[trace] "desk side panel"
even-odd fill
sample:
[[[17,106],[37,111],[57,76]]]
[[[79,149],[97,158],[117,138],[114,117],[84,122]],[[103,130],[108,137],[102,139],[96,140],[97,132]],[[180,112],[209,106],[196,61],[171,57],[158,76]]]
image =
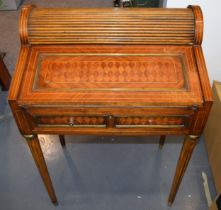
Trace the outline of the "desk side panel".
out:
[[[22,79],[26,66],[30,50],[30,47],[28,46],[21,46],[20,52],[19,55],[14,74],[12,80],[10,88],[8,97],[8,101],[15,119],[18,127],[22,135],[23,134],[30,134],[32,133],[32,129],[30,125],[32,124],[27,115],[25,113],[24,109],[23,109],[18,105],[17,100],[17,96],[18,98],[20,88],[23,81]]]
[[[21,84],[24,71],[26,67],[27,62],[30,50],[30,47],[28,46],[21,46],[21,48],[19,54],[18,59],[13,76],[10,87],[8,98],[9,101],[16,100],[18,95]]]
[[[190,132],[195,135],[200,135],[203,131],[213,103],[213,96],[211,87],[209,79],[205,61],[203,53],[202,48],[201,46],[193,46],[194,53],[196,60],[198,72],[200,80],[201,87],[203,95],[204,102],[202,107],[199,108],[196,113],[195,120],[194,119],[195,123],[192,126]]]

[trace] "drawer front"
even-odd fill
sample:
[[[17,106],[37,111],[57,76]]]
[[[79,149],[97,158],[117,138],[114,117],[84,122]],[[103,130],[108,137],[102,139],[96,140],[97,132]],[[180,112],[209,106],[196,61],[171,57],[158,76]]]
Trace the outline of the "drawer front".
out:
[[[37,126],[42,127],[84,127],[106,127],[105,117],[101,116],[38,116],[36,117],[35,118],[35,122]]]
[[[187,127],[188,125],[189,117],[187,116],[132,116],[130,117],[116,117],[115,120],[115,126],[119,128],[134,127],[148,127],[155,128],[153,127],[170,128],[176,128]]]
[[[147,127],[154,128],[178,128],[187,127],[189,120],[189,116],[114,116],[110,115],[98,116],[76,116],[72,115],[70,116],[34,116],[35,124],[39,127],[82,127],[82,128],[86,127],[91,128],[89,127],[111,128],[109,127],[116,128],[149,128]]]

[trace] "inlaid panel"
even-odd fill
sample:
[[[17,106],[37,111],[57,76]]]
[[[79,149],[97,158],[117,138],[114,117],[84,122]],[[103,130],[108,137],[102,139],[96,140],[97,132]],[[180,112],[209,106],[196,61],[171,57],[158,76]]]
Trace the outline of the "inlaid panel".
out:
[[[186,116],[134,116],[132,117],[116,117],[115,124],[116,122],[116,127],[166,127],[182,127],[187,126],[188,122],[188,117]]]
[[[30,53],[29,58],[23,78],[19,99],[20,105],[29,104],[57,104],[88,105],[125,106],[141,106],[154,105],[175,106],[179,105],[183,106],[202,105],[202,93],[200,87],[199,77],[193,52],[192,46],[153,46],[135,45],[131,46],[127,45],[82,45],[66,46],[62,45],[52,46],[48,45],[46,46],[33,46]]]
[[[57,126],[62,126],[79,127],[97,127],[95,126],[101,127],[105,127],[105,118],[101,116],[39,116],[35,117],[36,126],[52,126],[50,127]]]
[[[99,54],[93,54],[89,55],[81,53],[83,54],[64,54],[60,55],[52,54],[43,54],[38,58],[37,77],[34,85],[34,89],[56,89],[62,91],[63,89],[86,90],[106,90],[113,91],[132,90],[136,89],[141,91],[150,90],[180,89],[187,88],[185,83],[184,66],[182,58],[180,55],[173,55],[169,56],[164,54],[120,54],[113,54],[109,55]]]

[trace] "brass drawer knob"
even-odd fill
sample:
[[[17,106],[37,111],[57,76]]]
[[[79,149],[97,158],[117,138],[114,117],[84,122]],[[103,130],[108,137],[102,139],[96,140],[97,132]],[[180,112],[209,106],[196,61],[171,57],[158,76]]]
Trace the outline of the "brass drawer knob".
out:
[[[70,117],[69,121],[68,125],[69,123],[69,126],[74,126],[74,117]]]

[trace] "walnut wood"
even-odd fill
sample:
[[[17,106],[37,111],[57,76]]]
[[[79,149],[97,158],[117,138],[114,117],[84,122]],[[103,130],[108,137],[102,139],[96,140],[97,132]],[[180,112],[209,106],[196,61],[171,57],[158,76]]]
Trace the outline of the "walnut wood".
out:
[[[32,154],[34,160],[44,183],[50,197],[51,201],[55,204],[57,204],[57,200],[51,180],[43,155],[41,148],[40,143],[37,136],[35,136],[28,138],[26,137],[28,145]]]
[[[11,77],[8,71],[8,70],[5,65],[1,56],[0,57],[0,85],[2,86],[2,90],[8,90],[10,85],[11,79]]]
[[[181,150],[180,156],[178,161],[174,178],[170,193],[168,200],[168,204],[171,205],[173,202],[175,198],[177,191],[179,187],[184,174],[186,169],[192,153],[195,146],[197,142],[198,136],[187,135],[184,140],[183,146]]]
[[[65,137],[64,135],[59,135],[59,139],[62,146],[62,147],[66,146]]]
[[[88,134],[93,135],[127,135],[131,136],[146,135],[160,135],[160,148],[163,144],[166,135],[186,135],[169,198],[169,204],[173,202],[178,188],[196,142],[194,135],[201,135],[213,101],[211,89],[201,46],[203,35],[203,17],[199,6],[191,6],[187,9],[145,9],[141,8],[127,9],[105,8],[93,9],[53,9],[37,8],[33,5],[29,5],[22,8],[20,19],[20,26],[21,49],[8,96],[9,103],[21,134],[28,136],[40,134],[53,134],[58,135],[62,146],[66,145],[64,135]],[[33,137],[28,143],[52,201],[56,202],[56,199],[37,137]]]
[[[160,151],[163,147],[165,142],[166,137],[167,136],[163,135],[161,137],[160,135],[159,146]]]

